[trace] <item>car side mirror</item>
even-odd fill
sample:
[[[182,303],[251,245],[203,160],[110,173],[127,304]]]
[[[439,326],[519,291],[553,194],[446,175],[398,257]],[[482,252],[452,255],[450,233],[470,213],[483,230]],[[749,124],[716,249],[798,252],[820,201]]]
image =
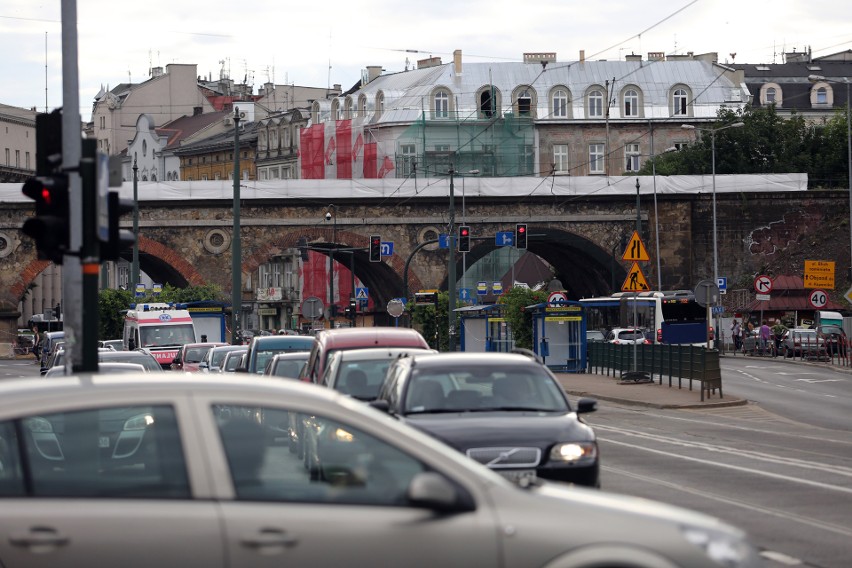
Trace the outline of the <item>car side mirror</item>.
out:
[[[464,499],[455,485],[442,475],[435,472],[422,472],[413,477],[408,487],[407,498],[412,505],[445,512],[454,512],[474,509],[469,499]]]
[[[580,414],[594,412],[597,410],[597,400],[592,398],[580,398],[577,402],[577,414]]]
[[[374,399],[368,403],[369,406],[378,410],[381,412],[388,413],[390,412],[390,406],[387,400],[381,399]]]

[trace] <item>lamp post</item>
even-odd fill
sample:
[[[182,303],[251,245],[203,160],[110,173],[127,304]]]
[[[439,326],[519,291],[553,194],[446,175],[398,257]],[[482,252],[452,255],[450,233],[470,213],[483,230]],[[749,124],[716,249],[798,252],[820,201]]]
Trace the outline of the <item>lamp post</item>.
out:
[[[133,226],[134,240],[132,257],[131,276],[131,289],[135,296],[136,287],[140,280],[139,271],[139,216],[138,193],[138,169],[136,160],[134,157],[133,168],[133,200],[134,204],[133,215]]]
[[[697,130],[711,133],[711,164],[712,186],[712,209],[713,241],[713,282],[718,286],[719,279],[718,268],[717,223],[716,200],[716,182],[715,159],[715,136],[716,132],[732,128],[738,128],[744,126],[744,122],[737,122],[714,128],[699,128],[692,125],[683,124],[682,129]],[[718,332],[718,322],[715,330]]]
[[[448,348],[450,352],[455,352],[455,317],[456,271],[455,262],[456,244],[454,223],[455,217],[454,176],[455,172],[454,167],[451,163],[448,173],[449,175],[449,196],[448,235],[449,252],[448,253]]]
[[[333,328],[335,312],[334,295],[334,248],[336,245],[336,205],[330,204],[325,215],[326,221],[333,220],[333,227],[332,244],[329,248],[329,296],[328,300],[329,318],[329,327]]]
[[[850,116],[850,82],[848,77],[844,77],[843,81],[846,85],[846,112],[847,134],[847,155],[848,177],[847,183],[849,190],[849,208],[850,230],[850,278],[852,278],[852,116]],[[816,83],[820,82],[833,83],[840,83],[840,81],[829,79],[819,75],[808,75],[809,82]]]
[[[233,212],[232,249],[232,315],[231,322],[232,344],[237,345],[239,341],[238,331],[240,323],[241,299],[241,251],[240,228],[240,190],[239,125],[241,117],[239,108],[234,106],[234,160],[233,183]]]

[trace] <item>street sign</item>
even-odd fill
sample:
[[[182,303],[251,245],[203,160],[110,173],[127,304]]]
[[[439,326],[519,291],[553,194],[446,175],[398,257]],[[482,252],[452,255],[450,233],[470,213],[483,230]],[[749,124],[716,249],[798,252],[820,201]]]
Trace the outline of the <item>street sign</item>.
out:
[[[355,295],[356,299],[361,300],[367,300],[369,296],[368,289],[369,288],[364,287],[362,288],[356,288],[356,292]]]
[[[566,294],[562,291],[555,291],[550,293],[548,297],[548,304],[561,303],[567,303],[568,301]]]
[[[497,295],[501,295],[503,292],[503,286],[501,281],[495,281],[492,285],[492,290],[493,294]]]
[[[470,288],[462,288],[460,289],[459,290],[459,299],[463,301],[471,301],[472,291]]]
[[[502,231],[496,233],[495,240],[495,246],[514,246],[514,233],[510,231]]]
[[[772,289],[772,281],[769,276],[764,275],[760,275],[755,278],[754,283],[754,287],[755,291],[759,294],[769,294]]]
[[[380,248],[381,252],[381,256],[393,256],[394,252],[394,244],[392,241],[388,242],[383,241]]]
[[[805,265],[803,282],[804,288],[816,288],[835,289],[835,261],[805,260]]]
[[[820,309],[825,307],[827,305],[828,297],[825,291],[821,290],[814,290],[809,293],[808,299],[811,306],[816,309]]]
[[[397,318],[402,315],[405,307],[403,303],[400,299],[393,299],[388,302],[387,307],[387,313],[393,317]]]
[[[324,304],[318,297],[309,297],[302,302],[301,309],[302,316],[312,319],[317,319],[322,316],[324,309]]]
[[[449,247],[449,239],[447,234],[440,234],[439,237],[439,248],[442,249],[448,249]]]
[[[844,298],[850,303],[852,303],[852,287],[850,287],[846,292],[844,295]]]
[[[761,301],[770,301],[772,295],[768,294],[756,294],[756,300]]]
[[[703,307],[707,307],[709,305],[713,306],[719,302],[719,287],[711,280],[707,279],[699,282],[696,286],[694,292],[696,303]]]
[[[717,285],[720,291],[726,291],[727,287],[727,278],[725,277],[718,277],[717,280]]]
[[[488,289],[487,282],[483,281],[479,281],[477,284],[477,294],[480,295],[487,295],[488,291]]]
[[[650,258],[646,249],[637,231],[634,231],[632,236],[627,245],[622,257],[622,260],[629,261],[649,261]]]
[[[145,284],[140,283],[136,285],[135,292],[135,297],[139,298],[140,297],[144,297],[146,293],[146,289]]]
[[[724,313],[724,306],[718,305],[714,306],[712,306],[712,313],[717,315],[720,314]]]
[[[621,288],[622,291],[645,291],[649,290],[649,285],[637,262],[634,262]]]

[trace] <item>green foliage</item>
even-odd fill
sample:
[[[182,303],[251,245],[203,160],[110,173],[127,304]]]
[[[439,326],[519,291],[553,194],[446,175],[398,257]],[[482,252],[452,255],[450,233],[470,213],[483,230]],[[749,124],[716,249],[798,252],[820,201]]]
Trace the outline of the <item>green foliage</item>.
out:
[[[419,330],[431,347],[440,351],[445,352],[449,350],[448,327],[448,292],[438,292],[437,306],[427,305],[414,306],[411,310],[411,320],[415,327]]]
[[[504,306],[503,314],[511,330],[516,348],[533,349],[532,314],[524,309],[529,306],[546,302],[549,294],[546,290],[534,291],[530,289],[521,287],[514,287],[504,293],[499,299],[498,303]]]
[[[99,292],[99,339],[116,339],[122,337],[125,311],[130,308],[131,304],[149,302],[180,303],[203,300],[223,300],[224,296],[218,286],[212,285],[192,286],[184,288],[177,288],[167,284],[158,296],[150,294],[143,298],[135,298],[134,292],[129,290],[104,289]]]

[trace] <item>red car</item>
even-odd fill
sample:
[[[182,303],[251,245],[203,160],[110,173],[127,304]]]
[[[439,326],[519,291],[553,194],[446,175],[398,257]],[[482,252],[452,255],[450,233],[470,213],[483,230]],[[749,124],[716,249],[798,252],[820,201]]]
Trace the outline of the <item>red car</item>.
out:
[[[199,372],[199,364],[204,358],[208,351],[213,347],[227,345],[226,343],[216,342],[210,342],[206,343],[192,343],[183,345],[178,352],[170,366],[171,370],[187,372]]]

